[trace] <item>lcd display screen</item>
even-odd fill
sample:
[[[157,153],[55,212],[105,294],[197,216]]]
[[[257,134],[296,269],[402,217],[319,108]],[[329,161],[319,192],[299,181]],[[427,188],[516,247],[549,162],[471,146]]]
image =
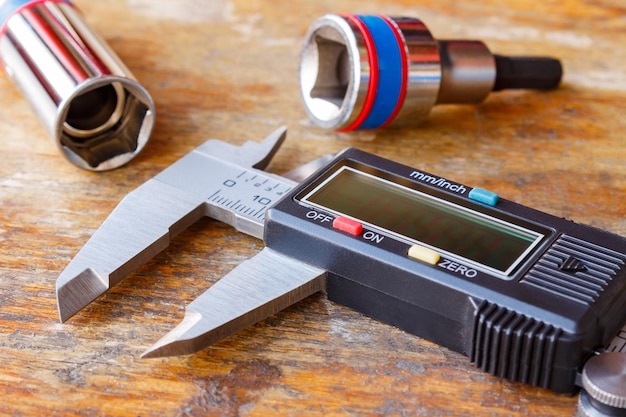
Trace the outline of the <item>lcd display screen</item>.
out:
[[[434,249],[508,275],[529,252],[540,242],[544,235],[534,231],[438,198],[347,166],[342,166],[328,178],[305,194],[301,201],[323,208],[334,213],[347,216],[369,225],[386,230],[392,234],[429,247]]]

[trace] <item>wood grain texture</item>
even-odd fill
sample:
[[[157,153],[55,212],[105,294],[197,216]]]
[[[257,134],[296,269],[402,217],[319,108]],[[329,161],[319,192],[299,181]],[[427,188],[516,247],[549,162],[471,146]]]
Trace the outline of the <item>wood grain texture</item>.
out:
[[[158,111],[155,132],[145,151],[125,167],[108,173],[87,173],[66,162],[49,141],[24,99],[4,76],[0,82],[0,415],[19,416],[406,416],[410,415],[523,416],[573,415],[576,398],[505,381],[476,370],[465,357],[334,304],[318,294],[193,356],[141,361],[137,356],[181,320],[184,306],[239,263],[259,252],[263,243],[210,220],[202,220],[178,236],[169,248],[65,324],[58,324],[54,289],[56,277],[118,202],[127,193],[212,136],[238,144],[259,139],[282,123],[289,126],[288,140],[269,169],[279,174],[318,156],[353,146],[471,185],[497,191],[502,197],[626,236],[626,8],[619,0],[509,1],[396,0],[295,2],[279,0],[151,1],[139,0],[96,2],[76,0],[76,4],[153,95]],[[309,24],[324,13],[341,11],[422,17],[437,38],[482,39],[495,53],[556,56],[564,62],[565,76],[561,88],[552,92],[499,92],[477,106],[440,106],[421,127],[349,134],[319,130],[308,121],[299,99],[297,71],[301,42]]]

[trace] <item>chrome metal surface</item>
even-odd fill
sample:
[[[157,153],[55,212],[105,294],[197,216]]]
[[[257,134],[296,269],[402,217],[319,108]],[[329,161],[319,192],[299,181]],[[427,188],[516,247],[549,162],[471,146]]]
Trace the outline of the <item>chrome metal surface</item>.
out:
[[[626,353],[618,352],[606,352],[588,359],[583,369],[582,382],[584,391],[580,395],[578,407],[578,416],[626,416]]]
[[[150,358],[194,353],[250,325],[258,322],[316,292],[324,291],[326,287],[326,271],[308,265],[295,259],[284,256],[265,247],[261,252],[251,259],[243,262],[186,307],[184,319],[180,324],[144,353],[141,357]]]
[[[170,239],[205,215],[231,225],[238,230],[258,238],[262,238],[264,217],[266,208],[295,185],[293,181],[261,171],[253,167],[265,167],[286,137],[286,128],[282,127],[271,134],[261,143],[247,142],[239,147],[217,140],[209,140],[162,172],[127,195],[72,260],[56,281],[57,302],[61,322],[66,320],[168,246]]]
[[[468,41],[455,40],[451,41],[438,41],[438,46],[441,59],[442,74],[441,83],[437,97],[437,104],[451,103],[478,103],[484,100],[492,90],[496,79],[496,70],[495,59],[485,44],[480,41]]]
[[[485,99],[493,89],[497,79],[496,59],[482,41],[468,40],[435,40],[424,23],[418,19],[403,17],[365,16],[346,14],[327,14],[314,21],[306,35],[301,55],[299,71],[300,88],[306,112],[314,124],[325,129],[347,130],[418,124],[426,118],[434,104],[477,103]],[[553,58],[537,59],[530,57],[519,57],[523,65],[516,65],[516,71],[509,72],[502,88],[532,88],[547,89],[556,88],[561,78],[560,63]],[[395,36],[395,41],[390,40],[378,26],[365,24],[365,18],[382,19]],[[401,57],[380,53],[397,43]],[[550,82],[539,83],[533,78],[541,78],[544,70],[549,72]],[[389,86],[390,79],[394,79],[393,93],[383,89],[382,85]],[[395,96],[398,79],[401,85],[399,94]],[[395,104],[394,110],[387,115],[390,104]],[[380,115],[374,110],[379,103]],[[385,85],[378,80],[385,78]],[[383,57],[391,57],[386,63]],[[509,80],[524,80],[518,83]]]
[[[306,35],[300,63],[300,87],[306,110],[313,123],[321,127],[340,130],[349,126],[357,119],[363,108],[371,75],[369,53],[362,35],[352,21],[340,15],[328,14],[316,20]],[[402,36],[402,47],[406,49],[408,72],[404,103],[392,123],[396,125],[417,123],[426,118],[436,101],[442,76],[442,67],[437,43],[424,23],[417,19],[409,18],[394,18],[389,20]]]
[[[393,126],[414,125],[426,119],[436,101],[442,76],[441,60],[436,41],[427,27],[421,20],[412,18],[394,18],[391,22],[395,23],[403,36],[407,48],[408,68],[406,94],[402,107],[393,122]]]
[[[154,125],[155,107],[150,95],[113,51],[86,23],[79,12],[68,2],[43,1],[30,4],[9,15],[7,22],[0,22],[0,56],[6,72],[27,99],[60,151],[70,162],[84,169],[98,171],[116,168],[128,162],[142,150],[148,141]]]
[[[341,16],[330,14],[322,17],[314,22],[306,36],[301,58],[299,74],[301,91],[307,112],[316,125],[325,128],[341,128],[349,125],[356,119],[363,106],[369,80],[369,68],[367,50],[359,33]]]

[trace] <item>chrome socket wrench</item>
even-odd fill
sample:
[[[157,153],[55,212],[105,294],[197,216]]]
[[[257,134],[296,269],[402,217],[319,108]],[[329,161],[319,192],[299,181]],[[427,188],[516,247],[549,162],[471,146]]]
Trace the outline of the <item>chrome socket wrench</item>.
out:
[[[377,15],[328,14],[315,21],[306,35],[299,70],[301,92],[307,113],[316,126],[343,131],[380,128],[390,125],[411,125],[423,121],[435,104],[478,103],[484,100],[490,92],[512,88],[549,90],[558,87],[562,76],[561,62],[553,58],[531,57],[507,57],[492,54],[483,42],[475,40],[435,40],[423,21],[413,18],[393,18]]]
[[[115,53],[87,24],[79,12],[69,0],[28,1],[0,0],[0,58],[6,72],[28,101],[62,154],[72,163],[87,170],[99,171],[112,169],[127,163],[139,153],[148,141],[154,125],[155,110],[152,98]]]

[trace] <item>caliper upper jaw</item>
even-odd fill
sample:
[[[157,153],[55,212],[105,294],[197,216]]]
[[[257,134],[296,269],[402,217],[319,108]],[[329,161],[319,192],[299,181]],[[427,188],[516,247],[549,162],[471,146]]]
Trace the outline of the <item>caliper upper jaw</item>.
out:
[[[204,216],[204,200],[154,180],[150,180],[124,198],[59,276],[56,282],[57,303],[61,322],[65,321],[141,266],[168,246],[171,238]]]
[[[215,171],[211,161],[222,161],[247,167],[265,168],[285,139],[286,127],[280,127],[260,143],[248,142],[239,147],[219,140],[209,140],[174,164],[127,195],[118,205],[60,275],[56,282],[57,304],[61,323],[68,319],[168,246],[170,239],[204,216],[212,216],[213,211],[207,203],[207,180]],[[260,234],[254,227],[244,224],[239,229]],[[193,162],[197,163],[194,172],[187,174],[186,165]]]
[[[287,126],[282,126],[268,135],[260,142],[248,141],[240,146],[233,145],[224,141],[213,139],[206,142],[194,150],[211,157],[221,158],[229,162],[240,166],[253,168],[261,170],[265,170],[283,143],[286,138],[287,130]]]

